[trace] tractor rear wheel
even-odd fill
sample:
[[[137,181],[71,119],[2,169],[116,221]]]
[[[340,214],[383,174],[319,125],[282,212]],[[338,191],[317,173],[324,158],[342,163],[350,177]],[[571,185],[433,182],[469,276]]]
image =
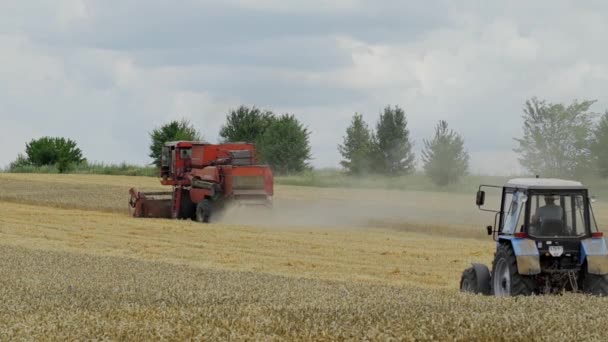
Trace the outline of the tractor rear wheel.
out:
[[[583,291],[589,294],[599,296],[608,296],[608,277],[605,275],[601,275],[591,274],[587,272],[585,267],[585,272],[583,280]]]
[[[209,199],[204,199],[204,200],[198,203],[196,209],[196,221],[205,223],[209,223],[210,221],[212,207],[211,202]]]
[[[528,276],[522,275],[518,273],[516,257],[510,245],[506,244],[500,244],[495,255],[492,270],[492,291],[495,296],[508,296],[531,295],[536,292],[536,287],[533,279]]]
[[[460,285],[460,291],[465,292],[477,294],[490,295],[491,291],[490,284],[490,274],[488,269],[485,265],[477,264],[473,264],[473,266],[465,270],[462,275]]]

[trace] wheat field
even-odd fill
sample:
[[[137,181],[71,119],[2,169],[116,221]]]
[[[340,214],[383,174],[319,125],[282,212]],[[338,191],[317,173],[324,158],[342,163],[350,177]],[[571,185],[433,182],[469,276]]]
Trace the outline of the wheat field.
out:
[[[149,191],[162,189],[154,178],[109,176],[0,174],[0,335],[0,340],[146,340],[155,339],[178,340],[469,340],[606,340],[608,299],[569,294],[561,296],[501,299],[460,294],[457,287],[462,270],[474,261],[491,262],[494,244],[482,228],[493,219],[478,212],[471,195],[377,190],[323,189],[277,186],[273,210],[233,207],[211,224],[205,225],[183,220],[137,219],[127,216],[127,190],[132,185]],[[605,203],[596,203],[596,215],[601,223],[607,212]]]

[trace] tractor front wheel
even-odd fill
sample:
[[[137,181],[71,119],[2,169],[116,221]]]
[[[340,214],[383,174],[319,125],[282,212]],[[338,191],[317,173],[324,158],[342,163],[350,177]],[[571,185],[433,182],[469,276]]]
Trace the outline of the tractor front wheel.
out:
[[[460,287],[460,292],[465,292],[477,294],[489,295],[491,293],[490,282],[490,274],[488,269],[485,265],[477,264],[473,264],[472,267],[466,269],[463,273],[461,278]]]
[[[534,280],[530,277],[518,273],[516,257],[510,245],[501,243],[497,250],[493,264],[492,271],[492,291],[495,296],[508,296],[531,295],[536,292]]]
[[[212,208],[211,201],[208,199],[204,199],[204,200],[198,203],[196,209],[196,221],[205,223],[209,223],[210,221],[211,214]]]

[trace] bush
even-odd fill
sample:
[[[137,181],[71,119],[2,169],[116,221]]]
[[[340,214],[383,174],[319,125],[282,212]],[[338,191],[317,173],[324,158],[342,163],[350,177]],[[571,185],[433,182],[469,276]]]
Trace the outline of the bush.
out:
[[[262,160],[272,166],[274,171],[280,174],[299,172],[309,168],[308,162],[311,158],[310,145],[309,140],[310,132],[292,115],[286,114],[273,120],[259,141],[259,150]]]
[[[257,143],[275,118],[273,112],[266,110],[262,111],[254,106],[250,108],[241,105],[237,110],[231,110],[226,119],[226,123],[222,126],[219,134],[224,142],[244,142]]]
[[[83,174],[119,175],[130,176],[145,176],[154,177],[158,176],[158,169],[153,166],[141,166],[124,163],[118,164],[114,164],[94,163],[84,162],[80,164],[70,164],[64,173]],[[36,166],[27,164],[13,167],[9,167],[8,172],[17,173],[48,173],[52,174],[61,172],[58,165]]]
[[[422,152],[425,173],[439,186],[446,186],[459,180],[468,171],[469,156],[464,147],[464,139],[460,135],[453,131],[448,129],[448,125],[446,121],[441,120],[436,127],[435,136],[430,140],[424,140],[424,148]]]
[[[23,166],[28,164],[39,167],[56,165],[60,172],[66,172],[75,164],[81,163],[85,160],[82,155],[82,151],[77,147],[76,142],[70,139],[66,139],[62,137],[44,137],[31,140],[26,146],[27,164],[22,154],[18,158],[12,165],[16,167]]]

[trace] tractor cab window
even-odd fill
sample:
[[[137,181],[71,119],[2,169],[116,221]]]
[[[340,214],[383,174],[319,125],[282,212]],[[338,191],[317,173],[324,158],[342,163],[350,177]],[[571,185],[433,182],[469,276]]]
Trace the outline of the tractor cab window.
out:
[[[508,234],[512,234],[520,229],[523,225],[525,214],[524,210],[527,197],[525,193],[521,191],[507,191],[505,194],[505,198],[503,202],[503,218],[502,233]]]
[[[593,227],[592,219],[588,211],[588,204],[585,200],[582,194],[562,194],[558,193],[552,194],[546,193],[534,195],[532,201],[529,229],[530,235],[542,237],[556,237],[560,236],[569,237],[577,237],[586,235],[588,231],[588,227]]]

